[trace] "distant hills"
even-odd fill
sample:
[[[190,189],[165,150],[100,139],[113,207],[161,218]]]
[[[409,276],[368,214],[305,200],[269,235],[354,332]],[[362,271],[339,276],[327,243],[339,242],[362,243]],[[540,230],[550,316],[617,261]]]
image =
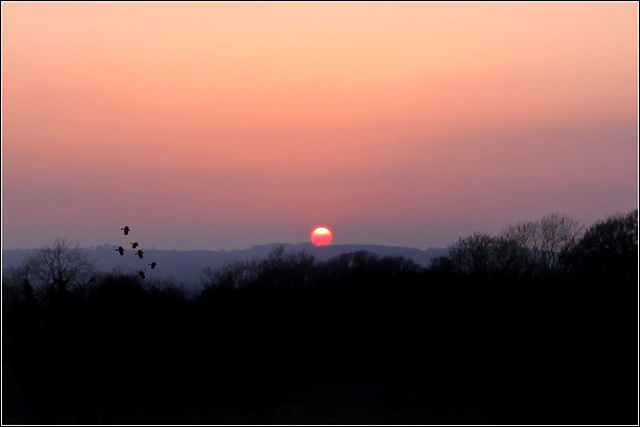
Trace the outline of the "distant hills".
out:
[[[447,253],[447,249],[437,248],[431,248],[424,250],[415,248],[378,245],[333,245],[321,247],[317,247],[309,243],[287,244],[275,244],[257,245],[247,249],[210,251],[206,250],[194,250],[190,251],[176,250],[163,250],[144,248],[144,259],[140,260],[134,254],[134,250],[128,249],[124,256],[120,256],[116,251],[117,245],[106,245],[81,249],[87,256],[94,261],[98,270],[106,272],[118,269],[127,272],[136,272],[142,268],[149,271],[148,277],[154,277],[160,279],[172,279],[176,283],[191,287],[199,284],[201,271],[209,265],[216,268],[228,262],[264,258],[276,247],[280,245],[284,246],[286,253],[297,252],[305,252],[313,255],[320,260],[325,260],[346,253],[358,251],[367,251],[382,256],[400,256],[413,259],[417,263],[424,266],[429,266],[431,259]],[[2,268],[4,269],[16,264],[22,260],[29,250],[23,249],[2,250]],[[151,261],[156,261],[159,266],[151,272],[148,265]]]

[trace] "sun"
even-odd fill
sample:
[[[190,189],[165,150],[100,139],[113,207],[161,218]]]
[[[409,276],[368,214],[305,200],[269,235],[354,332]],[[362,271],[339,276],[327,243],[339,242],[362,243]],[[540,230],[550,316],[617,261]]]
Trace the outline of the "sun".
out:
[[[333,233],[330,228],[326,226],[321,225],[316,227],[311,231],[310,238],[312,243],[316,246],[327,246],[332,242],[333,238]]]

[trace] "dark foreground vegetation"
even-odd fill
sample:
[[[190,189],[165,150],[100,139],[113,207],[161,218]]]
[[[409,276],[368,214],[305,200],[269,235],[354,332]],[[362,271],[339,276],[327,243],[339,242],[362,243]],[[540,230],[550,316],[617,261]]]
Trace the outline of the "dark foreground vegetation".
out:
[[[476,234],[452,244],[449,256],[439,258],[426,270],[406,259],[375,256],[358,251],[320,263],[306,254],[289,254],[277,249],[265,260],[233,264],[203,273],[203,290],[197,298],[187,298],[179,288],[121,273],[95,274],[89,262],[63,242],[37,252],[3,277],[3,423],[510,423],[633,424],[637,422],[638,211],[606,219],[583,231],[572,219],[553,214],[539,221],[508,226],[500,236]]]

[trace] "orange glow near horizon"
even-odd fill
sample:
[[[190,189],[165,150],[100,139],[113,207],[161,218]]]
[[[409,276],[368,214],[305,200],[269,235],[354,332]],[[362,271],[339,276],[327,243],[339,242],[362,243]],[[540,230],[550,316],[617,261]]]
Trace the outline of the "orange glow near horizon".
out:
[[[317,226],[312,230],[310,234],[310,238],[312,242],[315,246],[327,246],[332,243],[333,237],[333,233],[328,227],[324,226]]]
[[[124,222],[148,230],[148,243],[160,248],[230,249],[277,241],[305,241],[309,223],[324,221],[340,227],[340,241],[421,247],[444,246],[470,231],[494,230],[508,222],[560,211],[586,222],[637,206],[637,3],[12,3],[2,3],[3,125],[3,245],[10,248],[43,246],[60,234],[85,246],[111,242],[110,230]]]

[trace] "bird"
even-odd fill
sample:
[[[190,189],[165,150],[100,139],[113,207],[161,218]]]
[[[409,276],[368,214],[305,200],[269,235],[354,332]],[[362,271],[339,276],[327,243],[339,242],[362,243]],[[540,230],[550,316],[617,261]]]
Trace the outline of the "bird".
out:
[[[132,242],[131,245],[132,243],[132,248],[134,249],[139,246],[139,243],[137,242]]]
[[[147,265],[150,265],[153,270],[156,266],[157,264],[155,261]]]
[[[143,253],[144,253],[141,249],[137,251],[137,255],[141,260],[143,257]]]
[[[123,228],[120,229],[124,231],[124,235],[128,235],[128,234],[130,230],[129,226],[126,226]]]
[[[116,250],[121,256],[124,255],[124,248],[121,246],[119,246]]]
[[[145,279],[145,273],[143,271],[139,271],[138,274],[138,276],[142,278],[143,279]]]

